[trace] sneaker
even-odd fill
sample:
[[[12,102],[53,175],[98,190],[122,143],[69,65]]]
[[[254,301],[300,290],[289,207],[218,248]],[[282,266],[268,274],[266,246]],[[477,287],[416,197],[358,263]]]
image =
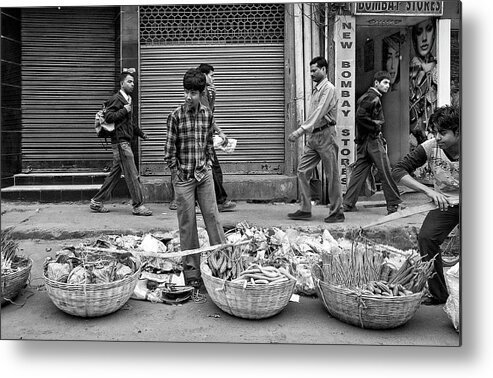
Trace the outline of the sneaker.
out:
[[[133,215],[142,216],[150,216],[152,215],[152,211],[144,206],[145,205],[141,205],[137,207],[135,207],[133,208],[132,213]]]
[[[219,212],[231,211],[236,207],[236,203],[232,201],[228,200],[221,204],[217,204]]]
[[[96,201],[92,199],[91,198],[90,209],[94,212],[103,213],[107,213],[110,211],[102,204],[104,203]]]
[[[177,210],[177,204],[175,200],[173,200],[170,202],[169,209],[172,210]]]
[[[397,205],[391,205],[387,206],[387,214],[389,215],[401,210],[405,209],[406,207],[405,205],[401,204]]]
[[[356,206],[356,205],[351,206],[349,205],[344,204],[343,207],[343,211],[346,212],[357,212],[358,210]]]
[[[288,217],[291,219],[298,220],[303,220],[310,219],[312,215],[311,212],[306,212],[299,210],[295,211],[297,212],[292,213],[288,213]]]
[[[345,221],[345,217],[343,213],[338,213],[327,217],[324,220],[324,222],[329,223],[336,223],[343,222]]]

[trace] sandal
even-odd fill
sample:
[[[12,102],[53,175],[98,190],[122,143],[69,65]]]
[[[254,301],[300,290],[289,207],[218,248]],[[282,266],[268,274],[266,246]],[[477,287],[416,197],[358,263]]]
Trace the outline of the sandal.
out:
[[[103,213],[107,213],[110,211],[105,207],[104,207],[103,203],[92,200],[91,201],[90,208],[93,212]]]

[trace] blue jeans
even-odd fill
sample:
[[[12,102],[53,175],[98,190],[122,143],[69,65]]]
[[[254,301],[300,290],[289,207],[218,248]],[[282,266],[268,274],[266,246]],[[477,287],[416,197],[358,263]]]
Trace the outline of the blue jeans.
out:
[[[340,181],[338,155],[339,148],[336,139],[336,128],[332,126],[308,136],[306,144],[298,166],[298,178],[300,194],[301,211],[307,212],[311,212],[311,191],[310,180],[316,167],[321,160],[328,183],[329,211],[329,217],[342,212],[342,193]]]
[[[124,176],[132,201],[133,207],[137,207],[143,204],[144,200],[143,189],[140,179],[139,173],[135,164],[134,156],[129,142],[124,141],[116,144],[112,144],[113,160],[113,164],[110,172],[98,192],[93,198],[94,201],[103,202],[109,199],[123,172]]]
[[[225,243],[225,237],[224,232],[219,220],[219,214],[216,202],[212,172],[209,170],[204,178],[200,182],[194,178],[184,181],[179,180],[178,175],[173,175],[173,183],[177,208],[177,216],[179,225],[180,241],[181,251],[200,248],[197,226],[197,222],[195,210],[195,203],[198,202],[204,221],[209,240],[209,245],[215,245]],[[200,254],[195,254],[183,257],[183,264],[186,279],[200,278]]]
[[[363,142],[357,145],[357,159],[352,173],[349,182],[344,199],[344,204],[352,208],[356,203],[360,194],[366,179],[370,171],[372,164],[375,164],[378,170],[387,206],[393,206],[401,203],[400,194],[397,186],[391,175],[391,168],[385,145],[386,143],[384,138],[380,136],[376,138],[369,137]]]

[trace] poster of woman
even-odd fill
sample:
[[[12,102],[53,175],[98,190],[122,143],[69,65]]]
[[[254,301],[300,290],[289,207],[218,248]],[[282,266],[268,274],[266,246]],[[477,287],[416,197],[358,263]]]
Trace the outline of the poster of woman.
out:
[[[434,49],[436,30],[436,20],[433,18],[429,18],[413,26],[412,31],[412,47],[414,51],[411,54],[411,58],[409,71],[410,101],[410,143],[412,148],[418,145],[427,139],[427,120],[436,107],[437,101],[437,61],[434,55]]]
[[[391,90],[397,90],[398,88],[397,84],[400,82],[400,74],[401,44],[403,41],[404,36],[399,33],[395,33],[383,39],[382,49],[383,51],[383,60],[382,69],[388,71],[391,77]]]

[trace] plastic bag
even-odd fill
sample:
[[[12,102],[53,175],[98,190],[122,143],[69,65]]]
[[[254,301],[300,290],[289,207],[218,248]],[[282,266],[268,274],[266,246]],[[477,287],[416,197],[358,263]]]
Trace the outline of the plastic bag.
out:
[[[214,135],[213,140],[213,145],[215,149],[219,149],[227,153],[233,153],[235,149],[237,144],[237,140],[232,138],[228,138],[228,143],[225,147],[223,144],[224,140],[220,137],[218,135]]]
[[[449,296],[443,308],[446,313],[452,322],[455,329],[458,333],[460,330],[460,288],[459,279],[460,273],[459,262],[452,267],[445,273],[445,279],[449,294]]]
[[[167,251],[167,249],[165,245],[159,240],[154,237],[150,234],[146,234],[142,241],[140,245],[140,248],[146,252],[155,253],[163,253]]]

